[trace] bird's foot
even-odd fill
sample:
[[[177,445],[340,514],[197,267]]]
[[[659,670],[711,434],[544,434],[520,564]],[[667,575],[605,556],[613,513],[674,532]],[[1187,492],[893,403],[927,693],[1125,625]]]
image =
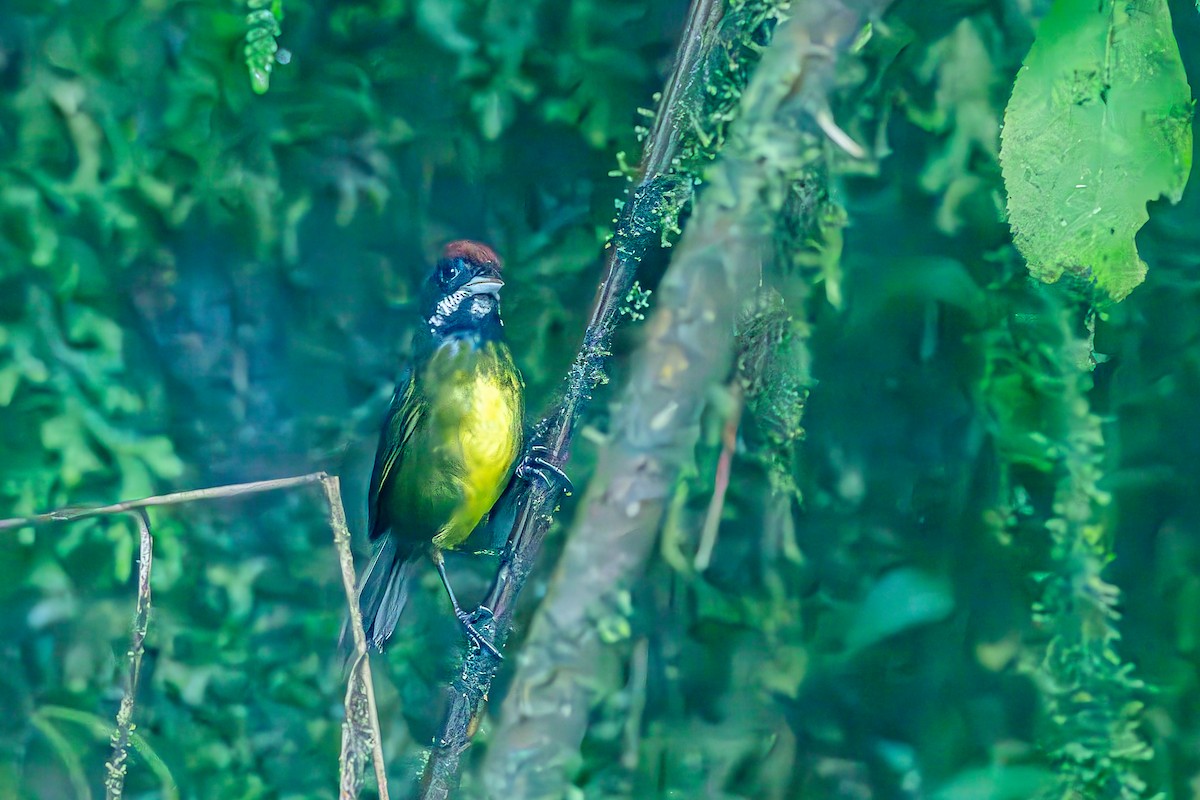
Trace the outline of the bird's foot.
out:
[[[504,660],[503,654],[496,648],[494,644],[475,627],[476,623],[490,620],[493,615],[491,610],[485,606],[481,606],[475,612],[471,613],[466,612],[461,609],[456,609],[456,616],[467,632],[468,636],[480,647],[487,650],[499,660]]]
[[[494,613],[488,606],[480,605],[475,611],[467,615],[469,620],[473,624],[489,621],[494,618]]]
[[[540,445],[534,445],[528,451],[516,470],[518,476],[531,483],[533,478],[538,478],[548,490],[560,489],[568,496],[572,495],[574,488],[572,482],[559,466],[547,459],[551,452],[547,447]]]

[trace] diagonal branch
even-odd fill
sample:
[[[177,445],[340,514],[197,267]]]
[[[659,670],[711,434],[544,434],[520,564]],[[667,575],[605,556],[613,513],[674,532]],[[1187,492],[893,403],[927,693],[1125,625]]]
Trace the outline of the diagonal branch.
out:
[[[613,237],[607,247],[604,271],[579,351],[566,377],[564,394],[558,408],[538,425],[534,443],[546,448],[549,462],[562,465],[569,457],[576,424],[595,387],[603,382],[613,334],[619,321],[621,305],[630,290],[641,259],[659,243],[668,201],[667,194],[682,181],[668,172],[676,156],[688,105],[695,102],[706,58],[723,12],[723,0],[693,0],[675,62],[660,102],[653,130],[647,139],[632,192],[619,213]],[[467,650],[459,676],[454,680],[443,726],[422,776],[421,796],[425,800],[448,797],[456,785],[460,759],[479,723],[490,686],[500,661],[485,649],[472,647]],[[490,591],[483,602],[495,615],[484,627],[501,646],[510,631],[516,602],[535,561],[562,490],[534,482],[518,512]]]
[[[595,668],[605,647],[596,621],[624,617],[621,599],[637,579],[652,550],[669,493],[699,436],[699,418],[709,389],[727,378],[733,365],[734,322],[743,302],[758,286],[761,262],[770,254],[775,226],[796,180],[806,177],[822,154],[815,118],[834,86],[836,59],[863,25],[868,11],[882,12],[888,0],[876,0],[860,13],[839,0],[810,0],[795,6],[795,16],[780,28],[747,87],[726,148],[709,172],[709,183],[659,289],[659,301],[621,401],[589,491],[546,596],[537,613],[487,757],[484,780],[489,796],[540,799],[567,795],[568,765],[576,762],[592,704]],[[805,182],[807,191],[818,191],[814,182]]]

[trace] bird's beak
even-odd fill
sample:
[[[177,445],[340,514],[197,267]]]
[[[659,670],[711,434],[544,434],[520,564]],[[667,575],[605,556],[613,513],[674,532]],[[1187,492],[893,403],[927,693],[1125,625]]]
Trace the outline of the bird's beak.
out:
[[[472,295],[489,294],[497,296],[504,283],[497,275],[482,275],[474,278],[462,286]]]

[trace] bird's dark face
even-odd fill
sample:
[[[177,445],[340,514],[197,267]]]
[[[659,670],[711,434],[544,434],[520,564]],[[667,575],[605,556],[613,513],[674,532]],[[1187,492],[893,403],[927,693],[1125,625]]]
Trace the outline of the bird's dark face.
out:
[[[499,324],[499,291],[504,284],[500,277],[501,263],[493,250],[479,243],[463,240],[448,244],[425,285],[423,308],[430,332],[437,336],[487,336],[498,333]]]

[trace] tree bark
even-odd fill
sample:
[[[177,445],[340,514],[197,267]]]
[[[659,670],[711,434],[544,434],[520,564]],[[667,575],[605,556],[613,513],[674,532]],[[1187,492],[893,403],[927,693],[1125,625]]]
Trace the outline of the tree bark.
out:
[[[641,259],[661,241],[670,192],[690,187],[690,177],[671,173],[690,108],[696,102],[707,57],[723,10],[722,0],[693,0],[671,75],[661,97],[654,127],[646,140],[635,184],[618,216],[583,342],[566,378],[561,404],[537,426],[532,444],[542,450],[548,463],[561,464],[568,459],[577,423],[596,386],[603,382],[623,301],[631,289]],[[488,650],[471,645],[465,651],[461,669],[451,685],[442,728],[423,771],[419,793],[422,800],[445,800],[457,787],[460,763],[481,721],[492,682],[499,667],[499,659]],[[526,490],[500,558],[498,569],[483,603],[494,615],[477,626],[501,648],[510,631],[516,603],[535,562],[563,489],[534,481]]]
[[[827,95],[833,84],[836,58],[872,14],[882,12],[888,0],[849,5],[835,0],[809,0],[780,29],[745,92],[729,143],[708,176],[708,184],[659,290],[657,304],[596,473],[546,597],[538,611],[488,752],[483,773],[487,794],[494,797],[561,798],[586,730],[597,664],[605,647],[596,621],[624,615],[620,598],[638,579],[651,552],[668,494],[698,439],[698,421],[708,389],[727,378],[732,365],[735,317],[759,281],[762,261],[768,257],[775,220],[783,207],[788,188],[822,153],[814,130],[829,125]]]

